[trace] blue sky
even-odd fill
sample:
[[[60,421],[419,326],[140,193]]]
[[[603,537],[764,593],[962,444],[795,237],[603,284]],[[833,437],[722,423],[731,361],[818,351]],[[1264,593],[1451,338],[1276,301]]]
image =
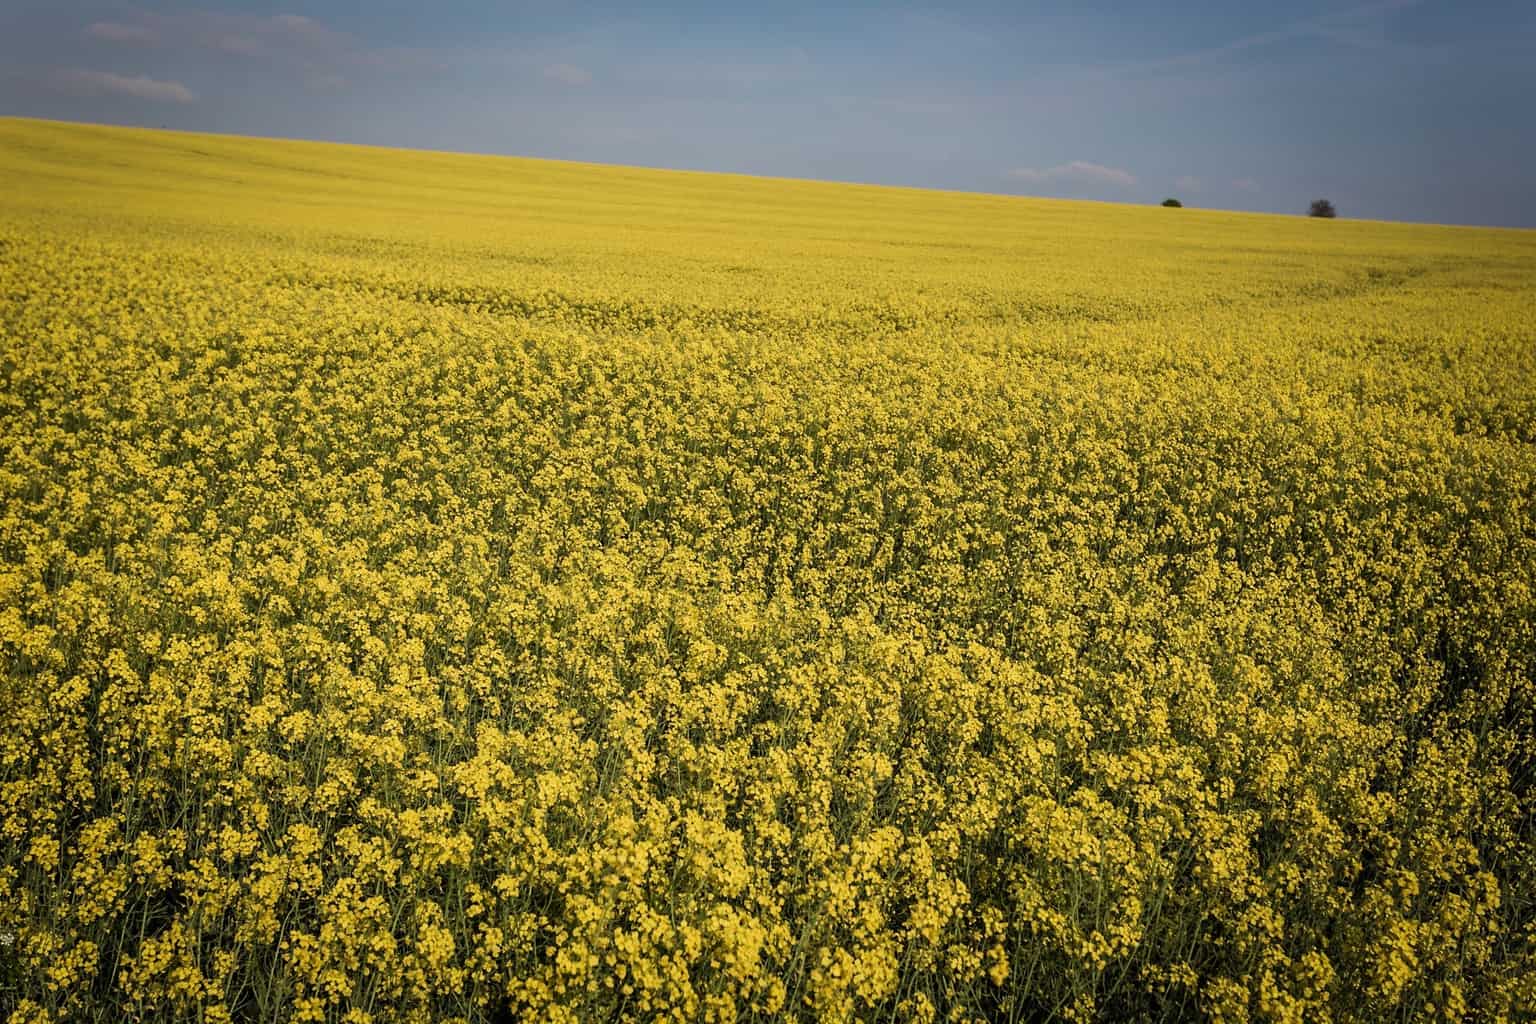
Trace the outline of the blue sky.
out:
[[[289,2],[275,5],[217,0],[181,5],[8,0],[0,14],[0,114],[968,190],[1144,202],[1177,195],[1188,205],[1298,213],[1315,197],[1331,198],[1344,216],[1536,227],[1536,3],[1531,0],[1391,0],[1273,4],[1239,0],[1155,4],[976,2],[922,4],[564,3]]]

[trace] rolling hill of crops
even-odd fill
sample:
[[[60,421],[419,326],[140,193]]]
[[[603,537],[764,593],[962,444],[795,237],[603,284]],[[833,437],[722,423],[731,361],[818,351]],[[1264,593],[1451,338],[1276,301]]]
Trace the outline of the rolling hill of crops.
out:
[[[1536,233],[1168,210],[0,120],[0,1007],[11,1021],[550,1021],[1519,1020],[1536,1002]]]

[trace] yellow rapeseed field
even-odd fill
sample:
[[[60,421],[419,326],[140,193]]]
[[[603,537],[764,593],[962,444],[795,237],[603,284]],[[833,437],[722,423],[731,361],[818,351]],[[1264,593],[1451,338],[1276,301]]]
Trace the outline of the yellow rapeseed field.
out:
[[[1044,201],[1,120],[0,141],[0,1015],[11,1021],[1150,1021],[1517,1021],[1536,1009],[1536,234]]]

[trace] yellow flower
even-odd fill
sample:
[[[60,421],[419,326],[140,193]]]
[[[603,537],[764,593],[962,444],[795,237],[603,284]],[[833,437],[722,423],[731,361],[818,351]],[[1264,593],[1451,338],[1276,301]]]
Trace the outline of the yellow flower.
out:
[[[1208,1017],[1215,1021],[1518,1020],[1536,1003],[1536,681],[1536,250],[1522,233],[1228,215],[1169,219],[1154,210],[168,134],[0,119],[0,1001],[15,1024],[97,1018],[304,1021],[978,1020]]]

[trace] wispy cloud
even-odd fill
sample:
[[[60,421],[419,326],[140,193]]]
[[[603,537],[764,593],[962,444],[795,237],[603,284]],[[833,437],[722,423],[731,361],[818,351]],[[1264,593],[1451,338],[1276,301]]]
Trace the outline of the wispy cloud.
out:
[[[270,19],[273,25],[298,37],[322,40],[329,39],[336,34],[314,19],[307,16],[290,14],[279,14]]]
[[[547,79],[564,85],[577,87],[589,85],[593,80],[592,74],[583,68],[567,63],[557,63],[547,66],[544,70],[544,75]]]
[[[1261,187],[1259,182],[1253,178],[1246,177],[1236,179],[1232,182],[1232,186],[1240,191],[1249,192],[1255,192],[1259,191]]]
[[[222,52],[234,55],[255,58],[269,56],[269,46],[259,38],[249,35],[226,33],[207,40],[207,45]]]
[[[159,39],[158,33],[143,25],[129,24],[107,21],[98,21],[88,25],[85,30],[86,35],[99,40],[116,43],[147,45],[157,43]]]
[[[139,11],[118,21],[95,22],[85,27],[86,34],[102,41],[125,44],[163,44],[205,50],[321,72],[333,66],[372,67],[393,71],[427,68],[436,65],[422,50],[374,47],[355,36],[307,16],[292,14],[263,16],[194,10],[167,14]]]
[[[671,52],[635,53],[624,51],[618,55],[623,77],[630,81],[640,81],[665,89],[686,90],[690,96],[727,89],[737,92],[751,92],[802,86],[816,78],[819,72],[804,50],[793,48],[782,51],[750,50],[736,52],[713,51],[708,54],[688,54],[686,60]],[[549,60],[549,55],[533,50],[519,58],[524,61]]]
[[[57,86],[70,91],[96,95],[107,94],[125,96],[149,101],[188,104],[196,101],[196,95],[179,81],[159,80],[143,76],[127,76],[109,72],[79,69],[65,69],[55,73],[52,78]]]
[[[1305,39],[1319,39],[1357,48],[1380,49],[1392,46],[1386,39],[1384,21],[1390,14],[1419,5],[1425,0],[1378,0],[1371,3],[1295,21],[1272,30],[1241,37],[1220,45],[1153,60],[1137,62],[1111,69],[1115,73],[1126,74],[1193,69],[1221,62],[1249,51]]]
[[[1120,187],[1131,187],[1137,185],[1138,179],[1128,171],[1085,161],[1073,161],[1068,163],[1044,169],[1028,168],[1017,168],[1006,173],[1009,178],[1031,185],[1077,184],[1106,185]]]
[[[1178,177],[1174,179],[1174,184],[1177,188],[1189,191],[1197,191],[1201,189],[1202,185],[1201,179],[1197,177],[1187,175]]]

